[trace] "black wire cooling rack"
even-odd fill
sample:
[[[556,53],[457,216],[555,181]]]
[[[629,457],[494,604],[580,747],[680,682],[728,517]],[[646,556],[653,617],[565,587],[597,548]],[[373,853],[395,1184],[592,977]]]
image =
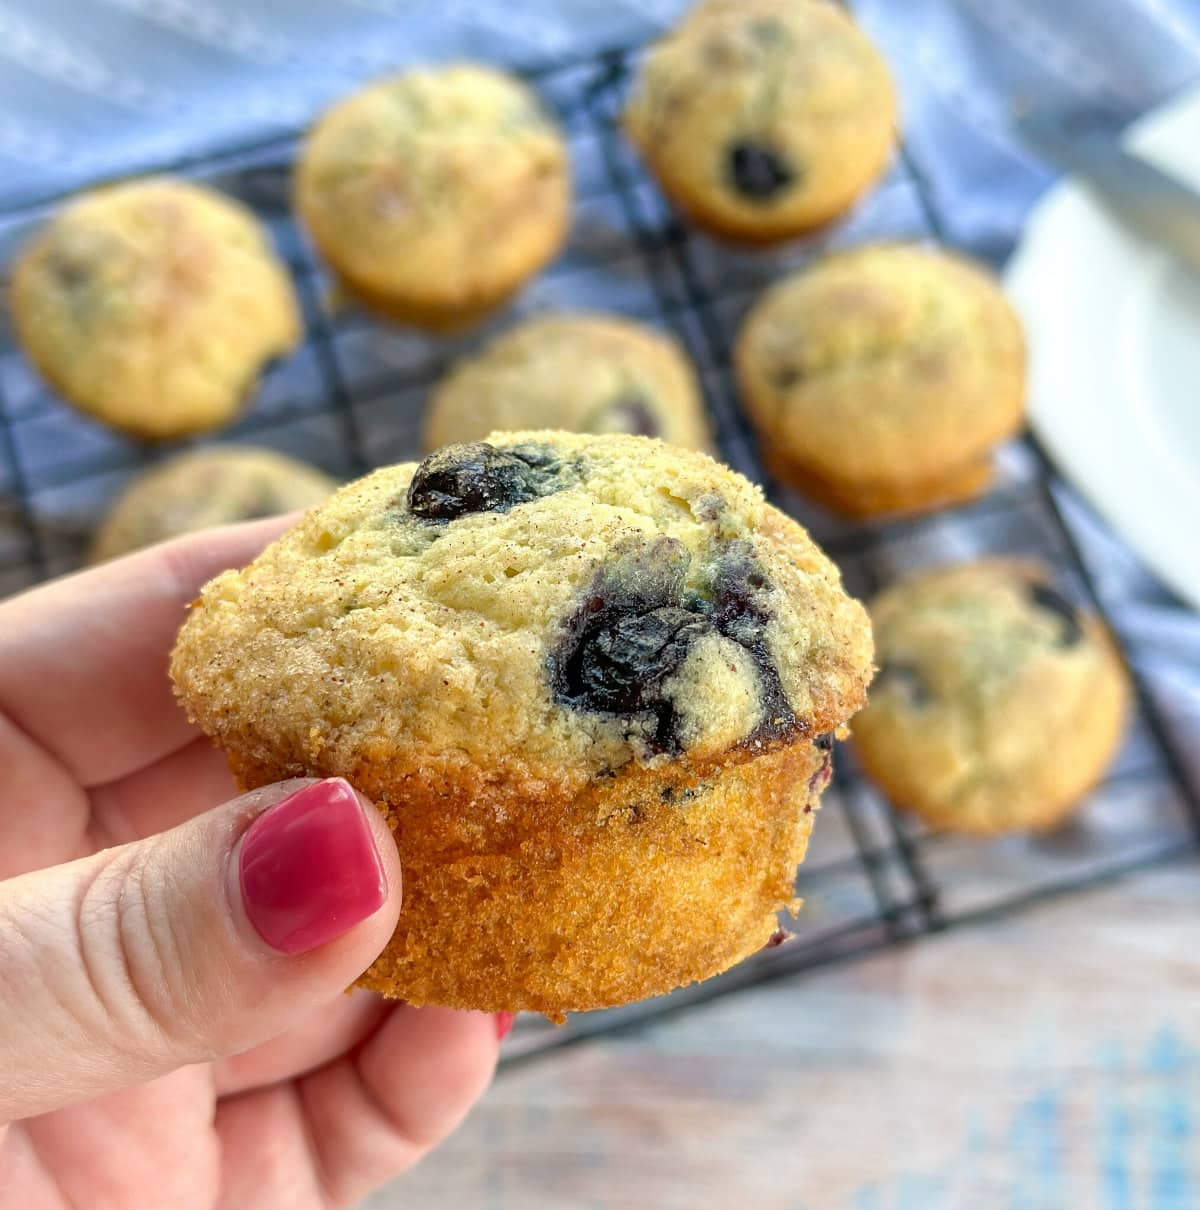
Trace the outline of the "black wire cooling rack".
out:
[[[619,134],[619,115],[636,49],[614,49],[590,58],[525,72],[559,114],[571,142],[577,194],[575,222],[567,251],[503,316],[462,340],[434,339],[331,304],[330,284],[289,214],[288,177],[296,136],[158,167],[204,180],[248,202],[269,226],[294,275],[305,315],[306,337],[298,352],[271,370],[245,416],[213,440],[265,444],[308,460],[343,478],[416,455],[423,396],[451,361],[526,311],[563,307],[611,309],[673,330],[697,363],[724,457],[805,524],[842,567],[849,590],[867,597],[901,569],[1000,551],[1040,557],[1056,569],[1067,592],[1113,618],[1066,514],[1095,524],[1028,434],[1003,449],[997,485],[982,499],[926,517],[870,525],[839,522],[769,479],[730,377],[730,344],[745,309],[766,284],[827,248],[881,239],[940,239],[939,204],[910,153],[902,147],[881,186],[836,228],[781,251],[743,253],[693,233],[672,214]],[[747,986],[1005,912],[1194,850],[1200,838],[1200,797],[1146,687],[1135,673],[1138,707],[1121,757],[1072,823],[1054,835],[981,841],[939,834],[893,812],[843,749],[798,886],[806,901],[790,944],[765,951],[719,978],[643,1004],[575,1017],[559,1030],[537,1019],[522,1022],[505,1052],[510,1062]],[[0,597],[80,564],[94,519],[128,476],[176,449],[142,448],[67,409],[38,382],[13,344],[6,314],[0,317]],[[48,197],[0,214],[0,266],[61,199]]]

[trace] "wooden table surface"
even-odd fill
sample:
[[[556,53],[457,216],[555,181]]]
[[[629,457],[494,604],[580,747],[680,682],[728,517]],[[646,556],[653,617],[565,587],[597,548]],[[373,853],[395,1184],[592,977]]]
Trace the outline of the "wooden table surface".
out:
[[[370,1210],[689,1210],[727,1206],[745,1210],[1059,1210],[1192,1210],[1200,1205],[1200,863],[1178,861],[1097,889],[1054,901],[997,922],[968,926],[854,962],[749,989],[626,1033],[580,1044],[504,1073],[457,1137],[413,1173],[369,1202]]]

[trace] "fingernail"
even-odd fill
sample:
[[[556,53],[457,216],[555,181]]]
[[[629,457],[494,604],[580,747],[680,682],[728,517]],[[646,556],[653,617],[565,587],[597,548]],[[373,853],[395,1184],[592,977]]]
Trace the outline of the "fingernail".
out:
[[[509,1012],[499,1012],[494,1015],[497,1040],[501,1041],[507,1036],[512,1029],[515,1021],[515,1013]]]
[[[266,811],[251,825],[242,840],[239,862],[239,881],[245,913],[266,944],[286,954],[304,953],[336,939],[381,908],[388,894],[384,871],[364,809],[350,785],[342,779],[329,779],[302,788]]]

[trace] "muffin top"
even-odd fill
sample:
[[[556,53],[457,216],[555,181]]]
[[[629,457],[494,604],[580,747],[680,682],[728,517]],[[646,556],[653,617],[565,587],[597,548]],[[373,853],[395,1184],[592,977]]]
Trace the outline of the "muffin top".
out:
[[[246,768],[269,752],[271,767],[348,775],[366,793],[388,799],[407,776],[465,768],[497,781],[541,779],[558,793],[633,766],[677,760],[727,763],[836,729],[863,703],[873,653],[865,612],[843,592],[837,571],[798,525],[765,503],[758,489],[706,456],[635,436],[585,436],[543,431],[493,435],[490,442],[445,447],[423,462],[386,468],[342,489],[244,570],[225,573],[207,586],[182,631],[173,659],[174,682],[189,713]]]
[[[1108,634],[1094,617],[1072,605],[1051,583],[1045,570],[1035,563],[995,558],[922,572],[887,588],[870,606],[880,666],[869,704],[856,721],[854,735],[884,779],[906,804],[977,816],[977,825],[1001,822],[1027,798],[1036,803],[1042,786],[1058,779],[1055,770],[1086,762],[1091,749],[1106,759],[1123,714],[1125,695],[1123,671]]]
[[[165,439],[211,428],[231,418],[251,390],[265,362],[297,343],[300,322],[291,284],[254,215],[242,205],[207,188],[181,180],[150,178],[88,192],[59,211],[23,252],[13,272],[11,308],[18,335],[41,372],[77,406],[113,426],[150,439]]]
[[[426,422],[425,443],[428,450],[447,443],[480,440],[494,430],[521,430],[552,427],[582,433],[626,433],[659,437],[672,444],[699,449],[710,447],[710,436],[693,370],[675,341],[647,326],[618,316],[595,314],[564,314],[531,318],[498,337],[479,354],[458,364],[435,390]]]
[[[528,87],[504,73],[479,65],[459,64],[436,69],[420,69],[387,79],[341,100],[320,119],[306,140],[297,168],[297,206],[319,248],[351,285],[383,298],[409,296],[439,305],[469,307],[511,287],[552,255],[562,241],[570,199],[568,155],[559,132]]]
[[[223,446],[186,452],[136,476],[117,499],[97,531],[91,554],[92,561],[99,562],[181,534],[310,507],[330,496],[337,482],[314,467],[271,450],[245,446]]]
[[[936,249],[901,244],[869,246],[827,257],[772,287],[753,308],[737,341],[736,365],[745,400],[756,423],[784,446],[789,455],[838,480],[923,479],[965,464],[1020,427],[1024,395],[1024,347],[1019,321],[990,276],[966,261]]]
[[[881,171],[894,139],[895,99],[887,68],[875,48],[840,7],[820,0],[705,0],[646,54],[626,116],[627,132],[651,162],[667,192],[699,218],[736,237],[767,241],[827,220],[847,206]]]

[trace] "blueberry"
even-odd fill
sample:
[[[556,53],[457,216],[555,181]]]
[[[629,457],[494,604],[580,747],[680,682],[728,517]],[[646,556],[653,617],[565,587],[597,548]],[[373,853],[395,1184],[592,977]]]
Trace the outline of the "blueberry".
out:
[[[796,178],[795,170],[777,153],[770,148],[754,142],[744,140],[733,144],[728,151],[728,173],[735,189],[745,198],[756,201],[769,200],[792,184]]]
[[[785,391],[792,389],[800,383],[805,376],[803,369],[794,365],[780,365],[771,371],[769,376],[771,384],[776,390]]]
[[[816,737],[813,742],[814,746],[819,750],[828,752],[834,748],[835,737],[832,732],[827,732]]]
[[[656,437],[660,435],[660,429],[656,418],[643,398],[636,394],[629,394],[620,397],[604,410],[601,418],[604,431],[625,433],[649,437]]]
[[[1053,614],[1062,622],[1059,638],[1059,645],[1063,647],[1071,647],[1083,641],[1084,633],[1078,612],[1072,604],[1054,588],[1044,583],[1036,582],[1029,585],[1029,596],[1035,607]]]
[[[556,489],[553,474],[559,467],[551,452],[535,446],[520,446],[504,449],[483,442],[445,446],[419,464],[409,487],[406,502],[410,512],[428,520],[450,521],[471,513],[504,512]]]
[[[758,670],[760,695],[762,702],[762,721],[748,741],[757,741],[782,738],[792,733],[799,724],[787,698],[777,669],[767,647],[765,638],[771,615],[766,603],[770,585],[746,542],[734,542],[729,545],[719,562],[713,589],[712,620],[720,633],[736,642],[750,654]]]
[[[640,723],[639,730],[652,732],[648,740],[651,750],[677,752],[681,747],[673,704],[662,688],[663,681],[685,661],[693,641],[712,627],[696,611],[683,608],[680,601],[690,555],[678,540],[664,537],[619,551],[612,562],[599,570],[587,595],[568,622],[550,660],[550,676],[555,700],[580,711],[608,714]]]
[[[741,645],[752,656],[758,675],[763,720],[742,743],[759,743],[789,735],[800,725],[788,702],[764,638],[770,615],[763,600],[770,587],[746,543],[730,543],[719,559],[710,585],[684,592],[691,557],[677,540],[662,538],[626,550],[599,572],[550,659],[550,673],[555,699],[575,709],[609,714],[654,725],[650,746],[655,751],[677,752],[682,749],[674,703],[663,691],[663,682],[684,663],[693,644],[704,635],[715,631]]]
[[[904,660],[885,660],[879,670],[874,682],[874,688],[883,689],[887,684],[895,683],[906,693],[913,705],[920,707],[927,706],[932,700],[934,695],[915,663]]]
[[[566,670],[567,688],[574,702],[589,710],[631,715],[647,709],[654,710],[661,704],[661,682],[683,664],[693,642],[710,628],[703,619],[676,606],[664,606],[645,614],[608,613],[580,644]]]
[[[57,284],[64,292],[69,293],[76,291],[90,284],[96,267],[94,262],[56,250],[47,257],[47,268]]]

